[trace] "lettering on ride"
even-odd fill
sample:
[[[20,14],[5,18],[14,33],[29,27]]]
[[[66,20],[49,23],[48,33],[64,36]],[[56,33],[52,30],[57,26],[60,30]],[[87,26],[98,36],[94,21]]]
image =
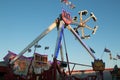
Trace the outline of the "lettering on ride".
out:
[[[70,13],[69,13],[64,10],[62,12],[62,18],[64,22],[68,25],[72,22],[72,17],[71,19]]]

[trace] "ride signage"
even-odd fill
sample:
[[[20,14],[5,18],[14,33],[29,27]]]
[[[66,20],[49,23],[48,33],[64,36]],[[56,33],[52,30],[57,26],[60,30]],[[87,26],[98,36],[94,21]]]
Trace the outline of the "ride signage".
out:
[[[69,15],[71,14],[66,11],[64,9],[62,12],[62,18],[64,22],[68,25],[71,24],[72,20],[71,16]]]
[[[94,62],[92,62],[92,66],[94,71],[104,71],[105,67],[105,63],[101,60],[94,60]]]

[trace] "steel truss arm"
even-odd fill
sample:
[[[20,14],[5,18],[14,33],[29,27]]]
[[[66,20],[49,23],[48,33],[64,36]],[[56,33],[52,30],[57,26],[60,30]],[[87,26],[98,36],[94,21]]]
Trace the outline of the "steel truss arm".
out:
[[[58,35],[56,45],[54,54],[54,58],[56,58],[57,59],[60,47],[62,39],[62,37],[64,29],[64,25],[65,25],[63,21],[61,19],[59,27],[57,28],[59,28],[58,31]]]
[[[67,26],[67,27],[73,34],[78,40],[81,44],[88,52],[92,57],[94,60],[96,59],[92,52],[91,51],[86,44],[82,41],[80,37],[70,25]]]
[[[14,62],[20,57],[27,51],[29,50],[27,49],[29,49],[37,43],[38,43],[39,39],[40,40],[51,31],[57,26],[56,22],[55,22],[51,24],[46,30],[41,33],[43,34],[41,34],[35,39],[25,48],[12,60],[11,60],[10,64],[12,64]]]

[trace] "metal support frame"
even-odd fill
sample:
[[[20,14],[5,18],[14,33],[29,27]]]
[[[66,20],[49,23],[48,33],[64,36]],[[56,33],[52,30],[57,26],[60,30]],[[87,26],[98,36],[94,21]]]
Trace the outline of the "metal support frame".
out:
[[[57,58],[58,56],[58,55],[60,48],[62,37],[64,29],[64,23],[61,19],[58,31],[58,35],[56,45],[54,54],[54,58]]]
[[[29,49],[37,43],[39,42],[37,41],[39,41],[51,31],[55,28],[56,28],[57,25],[58,31],[58,35],[56,43],[55,51],[54,54],[53,63],[52,67],[54,68],[53,74],[53,76],[54,74],[53,79],[56,80],[57,76],[57,70],[60,72],[58,68],[57,59],[60,48],[61,43],[63,34],[64,28],[67,27],[67,29],[71,31],[73,35],[77,38],[80,43],[88,52],[92,57],[94,60],[95,58],[95,57],[87,45],[82,41],[80,37],[70,25],[71,20],[70,15],[71,14],[67,14],[64,12],[65,13],[61,16],[64,17],[64,21],[63,18],[59,20],[61,21],[59,22],[55,22],[50,25],[46,30],[41,33],[43,34],[41,34],[34,40],[24,49],[9,63],[12,64],[20,57],[27,51],[29,50],[27,49]],[[68,65],[69,75],[71,75],[69,64],[68,55],[66,52],[66,56]],[[74,65],[73,70],[75,66],[76,65]]]
[[[96,58],[95,57],[87,45],[82,41],[80,37],[70,25],[67,26],[67,27],[73,34],[78,40],[81,44],[88,52],[92,57],[95,61]]]
[[[20,57],[27,51],[29,50],[27,49],[29,49],[33,46],[46,35],[55,28],[57,24],[55,23],[57,22],[55,22],[51,24],[46,30],[41,33],[43,34],[41,34],[35,39],[25,48],[12,60],[11,60],[10,64],[12,64]]]

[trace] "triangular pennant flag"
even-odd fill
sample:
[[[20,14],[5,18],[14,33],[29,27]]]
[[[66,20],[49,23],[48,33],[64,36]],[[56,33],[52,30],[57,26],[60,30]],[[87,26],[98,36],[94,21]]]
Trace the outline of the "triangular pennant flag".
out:
[[[49,46],[47,46],[46,45],[45,50],[49,49]]]
[[[117,58],[120,59],[120,55],[117,54]]]
[[[95,51],[90,47],[89,47],[92,53],[95,53]]]
[[[109,49],[105,48],[104,51],[105,52],[110,53],[111,51]]]

